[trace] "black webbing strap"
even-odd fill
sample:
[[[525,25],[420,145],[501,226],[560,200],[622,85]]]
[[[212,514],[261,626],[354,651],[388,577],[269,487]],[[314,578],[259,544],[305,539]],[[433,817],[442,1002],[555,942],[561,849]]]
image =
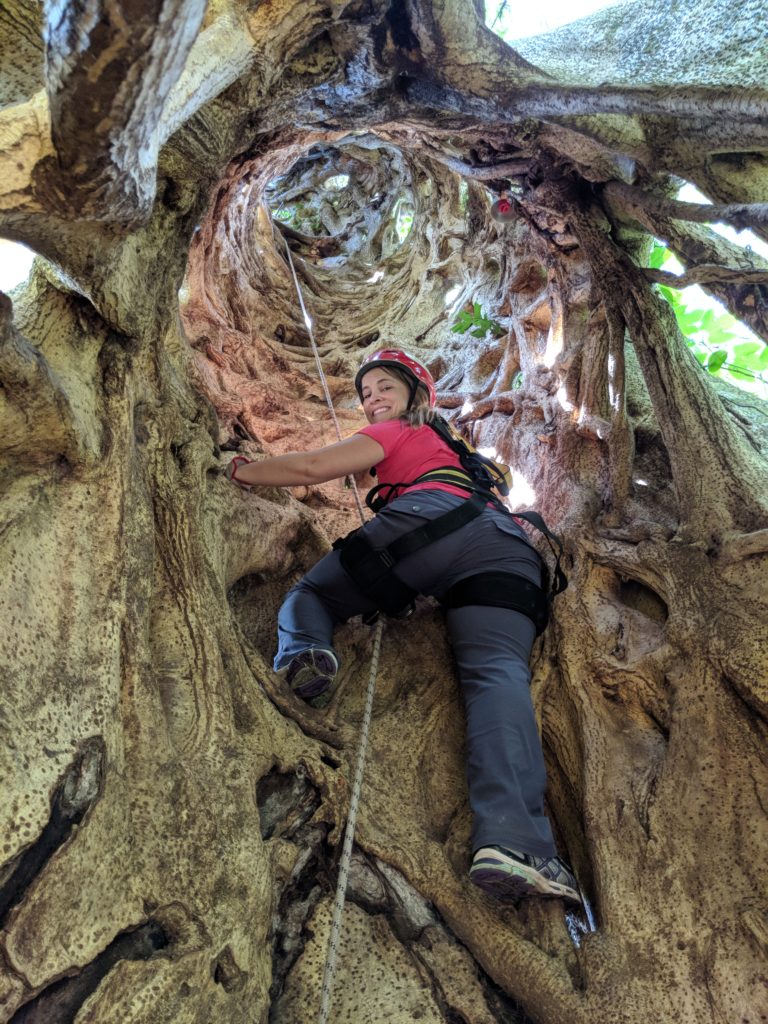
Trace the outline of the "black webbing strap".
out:
[[[418,593],[400,580],[392,571],[396,563],[409,555],[455,531],[481,514],[488,501],[488,495],[473,494],[469,499],[450,511],[401,536],[385,548],[377,549],[358,531],[334,543],[334,548],[340,549],[341,565],[365,595],[371,599],[380,610],[390,615],[396,615],[413,602]]]
[[[472,496],[450,511],[410,531],[394,541],[385,549],[396,562],[425,546],[443,538],[479,516],[489,502],[489,496],[474,492]]]
[[[560,565],[564,551],[562,542],[559,536],[551,531],[540,514],[534,511],[512,512],[513,518],[525,520],[541,533],[545,538],[552,553],[555,558],[554,579],[552,587],[552,597],[562,592],[568,587],[568,580]]]
[[[389,615],[396,616],[415,600],[418,592],[407,586],[392,571],[395,561],[386,549],[374,549],[363,535],[353,534],[335,542],[334,547],[340,550],[341,565],[359,588],[379,609]]]
[[[548,621],[549,605],[546,593],[540,587],[520,575],[500,572],[483,572],[461,580],[448,590],[441,599],[441,603],[448,609],[472,605],[508,608],[519,612],[531,619],[535,624],[537,636],[543,631]]]

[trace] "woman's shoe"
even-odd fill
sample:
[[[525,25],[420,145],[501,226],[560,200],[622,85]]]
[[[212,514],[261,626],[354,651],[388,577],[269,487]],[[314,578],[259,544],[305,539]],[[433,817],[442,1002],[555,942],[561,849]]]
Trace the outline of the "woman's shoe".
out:
[[[338,662],[332,651],[320,648],[310,648],[294,656],[285,670],[285,678],[292,691],[302,699],[316,707],[323,707],[330,701],[330,691],[338,669]]]
[[[554,897],[564,898],[578,904],[582,903],[577,880],[571,869],[557,856],[549,858],[520,853],[497,846],[482,847],[475,853],[470,871],[470,880],[488,894],[499,898]]]

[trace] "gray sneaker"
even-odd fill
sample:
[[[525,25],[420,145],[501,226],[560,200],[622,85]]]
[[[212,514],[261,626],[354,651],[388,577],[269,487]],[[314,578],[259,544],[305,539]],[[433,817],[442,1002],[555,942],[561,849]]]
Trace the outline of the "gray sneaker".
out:
[[[303,700],[315,707],[324,707],[330,701],[330,689],[338,670],[338,662],[332,651],[319,648],[310,648],[294,656],[285,670],[285,678],[292,691]]]
[[[520,853],[497,846],[482,847],[475,853],[469,875],[472,882],[488,894],[498,898],[555,897],[564,898],[578,904],[582,902],[577,880],[571,869],[557,856],[549,858]]]

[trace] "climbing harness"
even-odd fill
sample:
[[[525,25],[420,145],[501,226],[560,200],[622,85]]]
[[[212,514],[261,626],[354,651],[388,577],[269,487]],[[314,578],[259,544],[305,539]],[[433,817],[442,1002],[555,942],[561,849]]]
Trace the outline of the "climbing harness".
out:
[[[492,498],[487,492],[478,490],[457,507],[401,536],[384,548],[374,548],[359,529],[336,541],[333,546],[340,551],[341,564],[359,588],[380,610],[393,617],[407,614],[418,593],[397,577],[393,571],[400,560],[455,531],[483,513]],[[550,530],[537,512],[515,513],[514,518],[527,521],[544,535],[556,559],[552,587],[547,590],[517,574],[497,572],[477,573],[458,582],[439,598],[446,609],[474,605],[510,608],[524,614],[534,622],[538,636],[546,627],[551,599],[567,587],[567,579],[560,566],[563,550],[560,538]]]
[[[410,481],[378,484],[367,493],[366,505],[378,513],[403,489],[429,482],[443,482],[467,491],[469,496],[461,505],[401,536],[385,548],[375,548],[358,529],[333,544],[340,553],[341,565],[378,609],[393,617],[402,616],[412,608],[418,592],[407,586],[393,571],[399,561],[467,524],[480,515],[489,504],[516,519],[526,521],[544,536],[555,559],[552,588],[540,587],[520,575],[500,572],[479,573],[460,581],[442,595],[440,601],[447,609],[471,605],[511,608],[533,620],[538,635],[546,628],[551,600],[567,587],[567,579],[561,567],[563,548],[560,538],[550,530],[538,512],[510,513],[498,498],[510,492],[510,467],[482,455],[440,416],[427,423],[459,457],[462,467],[446,466],[431,470]],[[359,372],[356,381],[359,392],[361,376]],[[547,568],[542,559],[542,572]]]
[[[362,785],[383,630],[385,620],[379,617],[374,635],[370,674],[366,694],[366,700],[355,762],[355,771],[338,874],[322,985],[318,1024],[327,1024],[336,966],[338,945],[352,853],[358,806]],[[301,309],[309,335],[318,372],[339,440],[342,439],[332,400],[313,333],[311,320],[307,313],[287,240],[284,239],[288,260]],[[349,477],[362,524],[366,523],[359,492],[353,478]]]

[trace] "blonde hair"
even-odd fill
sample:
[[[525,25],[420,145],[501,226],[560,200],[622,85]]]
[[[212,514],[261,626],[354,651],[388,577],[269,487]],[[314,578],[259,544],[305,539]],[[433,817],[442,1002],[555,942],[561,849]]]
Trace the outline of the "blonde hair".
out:
[[[430,407],[428,389],[419,381],[410,408],[400,416],[401,420],[408,423],[412,427],[417,428],[435,420],[439,415],[435,409]],[[410,373],[393,366],[382,367],[386,372],[406,385],[410,391],[412,387],[414,378]]]

